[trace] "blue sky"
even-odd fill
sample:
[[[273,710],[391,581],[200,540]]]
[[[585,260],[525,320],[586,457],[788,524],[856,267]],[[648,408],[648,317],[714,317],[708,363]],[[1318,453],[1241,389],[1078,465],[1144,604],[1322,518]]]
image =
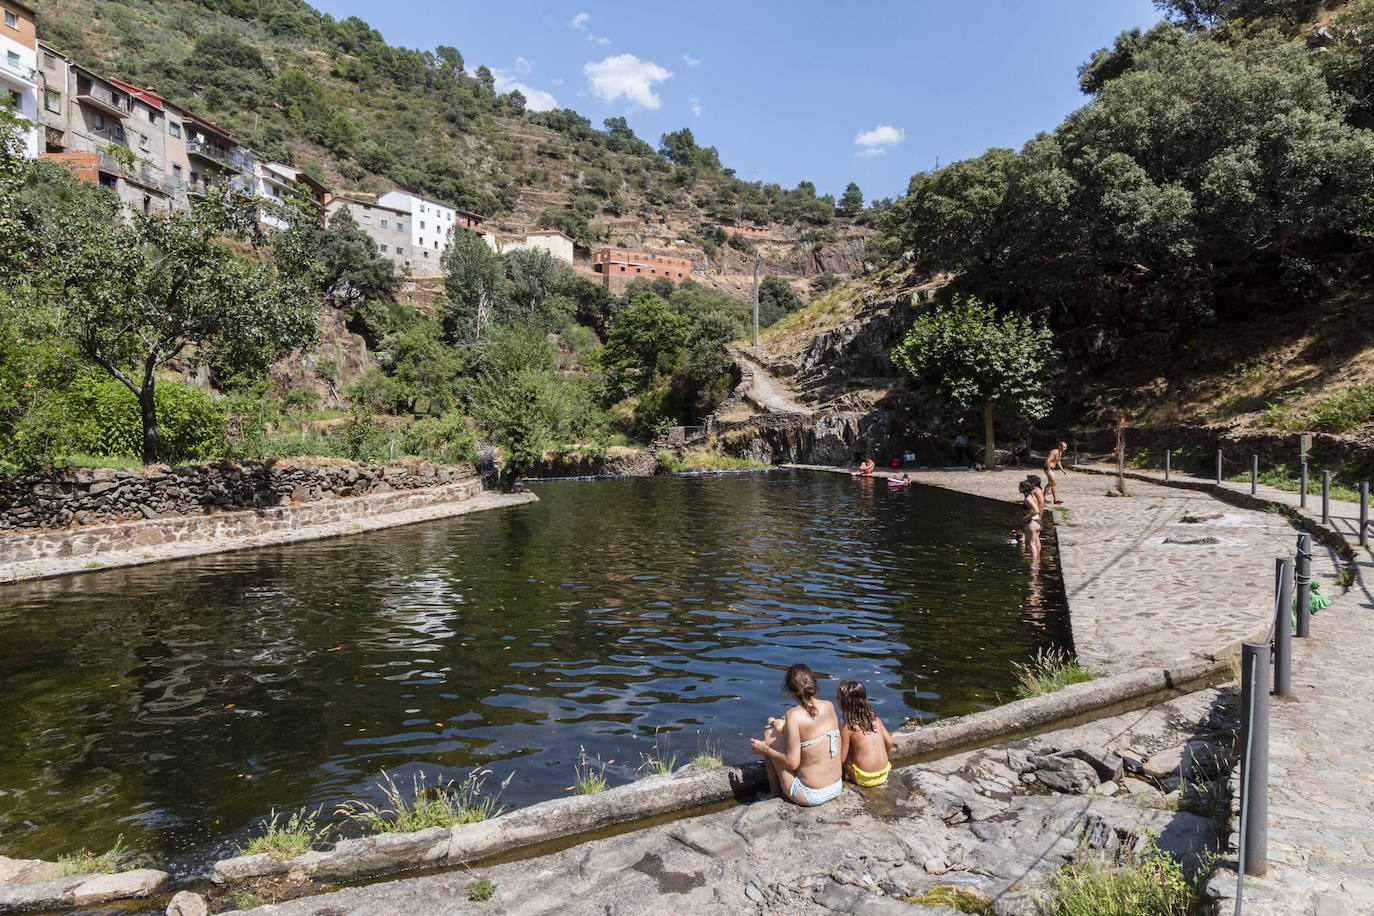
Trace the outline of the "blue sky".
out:
[[[733,3],[597,2],[459,2],[431,0],[384,4],[372,0],[323,0],[318,7],[338,18],[357,14],[395,44],[425,49],[449,43],[460,49],[470,70],[483,63],[497,73],[500,87],[518,86],[538,105],[574,108],[599,127],[606,116],[625,115],[635,132],[653,145],[663,132],[690,126],[699,144],[717,146],[723,162],[744,179],[773,181],[789,187],[810,179],[821,193],[836,193],[855,180],[869,198],[900,195],[912,173],[1001,146],[1017,148],[1038,131],[1051,129],[1085,100],[1076,87],[1076,66],[1126,28],[1151,26],[1160,17],[1149,0],[1015,0],[878,2],[798,0],[737,0]]]

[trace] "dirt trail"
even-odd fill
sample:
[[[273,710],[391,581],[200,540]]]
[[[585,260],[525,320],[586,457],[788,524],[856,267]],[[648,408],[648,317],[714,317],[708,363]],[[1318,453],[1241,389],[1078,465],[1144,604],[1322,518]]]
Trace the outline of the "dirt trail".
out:
[[[742,371],[743,378],[741,386],[743,396],[762,412],[807,415],[811,415],[813,410],[797,401],[791,388],[771,374],[768,370],[745,351],[731,348],[731,352]]]

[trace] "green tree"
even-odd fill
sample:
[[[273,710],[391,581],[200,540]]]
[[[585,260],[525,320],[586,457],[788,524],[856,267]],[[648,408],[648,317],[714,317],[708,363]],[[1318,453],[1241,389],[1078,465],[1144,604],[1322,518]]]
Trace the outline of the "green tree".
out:
[[[893,351],[893,362],[919,385],[931,391],[950,408],[959,411],[978,410],[983,414],[986,449],[985,465],[995,468],[994,412],[1007,411],[1036,419],[1048,412],[1051,402],[1046,376],[1057,358],[1049,329],[1042,324],[1015,315],[998,316],[994,308],[971,298],[956,297],[949,305],[919,316],[904,341]]]
[[[786,280],[771,274],[764,277],[759,285],[759,319],[761,327],[770,326],[787,315],[800,309],[803,303],[800,297]]]
[[[657,376],[665,374],[671,370],[681,354],[690,330],[690,323],[687,318],[673,311],[663,299],[648,290],[641,290],[615,320],[610,329],[602,356],[604,364],[615,372],[623,390],[643,389]]]
[[[856,183],[850,182],[846,188],[840,199],[839,208],[842,214],[849,217],[857,216],[863,209],[864,199],[862,191]]]
[[[40,281],[44,293],[62,306],[62,329],[89,360],[126,385],[139,401],[143,433],[142,456],[146,464],[159,459],[156,389],[157,371],[171,359],[182,358],[238,372],[256,371],[312,339],[316,329],[318,280],[306,233],[279,232],[268,257],[253,259],[237,254],[225,241],[230,238],[253,239],[259,202],[244,195],[228,194],[204,197],[192,211],[147,217],[133,213],[115,221],[98,212],[69,225],[67,234],[44,252]]]
[[[423,405],[424,411],[434,416],[440,416],[459,401],[463,385],[465,366],[458,353],[440,339],[439,329],[434,321],[426,320],[388,338],[379,352],[379,361],[394,383],[393,394],[407,412],[416,413]]]
[[[452,242],[443,254],[441,265],[445,272],[445,288],[449,301],[442,314],[445,335],[451,342],[479,343],[490,324],[503,320],[509,297],[505,265],[477,233],[455,228]]]
[[[387,305],[394,302],[399,282],[392,262],[379,253],[376,242],[358,227],[347,209],[339,209],[330,219],[325,229],[320,232],[316,250],[320,261],[322,290],[331,304],[344,310],[349,330],[362,335],[374,348],[391,328]]]
[[[486,430],[489,440],[500,448],[502,463],[500,480],[503,490],[512,490],[518,478],[525,475],[542,461],[544,451],[569,432],[570,408],[566,392],[553,371],[553,352],[544,335],[531,328],[499,327],[493,329],[479,349],[479,367],[472,393],[472,411],[474,418]]]
[[[559,330],[567,320],[567,314],[550,314],[560,310],[549,307],[561,283],[559,265],[546,250],[539,249],[517,248],[504,255],[509,283],[509,297],[514,317],[547,331]]]

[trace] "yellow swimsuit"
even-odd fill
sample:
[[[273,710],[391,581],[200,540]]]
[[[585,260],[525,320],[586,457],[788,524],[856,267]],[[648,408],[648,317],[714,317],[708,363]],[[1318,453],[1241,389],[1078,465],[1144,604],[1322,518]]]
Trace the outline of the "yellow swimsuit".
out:
[[[856,785],[863,787],[874,787],[884,785],[892,768],[890,762],[880,770],[874,773],[870,773],[861,769],[856,765],[850,764]]]

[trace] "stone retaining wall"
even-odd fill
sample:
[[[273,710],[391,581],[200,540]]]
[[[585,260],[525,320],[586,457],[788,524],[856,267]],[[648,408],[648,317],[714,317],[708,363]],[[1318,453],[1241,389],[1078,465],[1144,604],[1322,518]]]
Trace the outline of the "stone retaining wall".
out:
[[[403,489],[375,486],[365,496],[324,499],[299,505],[289,504],[260,509],[216,512],[163,519],[159,518],[73,529],[62,529],[0,535],[0,566],[49,557],[97,557],[104,554],[191,542],[229,542],[268,533],[367,518],[372,516],[470,499],[482,492],[482,481],[474,476],[455,481],[450,472],[447,483],[439,484],[437,475],[426,485]]]
[[[332,461],[287,461],[242,466],[231,462],[173,467],[154,466],[138,469],[99,469],[69,468],[0,477],[0,532],[55,529],[145,519],[204,515],[208,513],[297,505],[323,500],[432,487],[472,478],[472,467],[415,463],[378,466]]]

